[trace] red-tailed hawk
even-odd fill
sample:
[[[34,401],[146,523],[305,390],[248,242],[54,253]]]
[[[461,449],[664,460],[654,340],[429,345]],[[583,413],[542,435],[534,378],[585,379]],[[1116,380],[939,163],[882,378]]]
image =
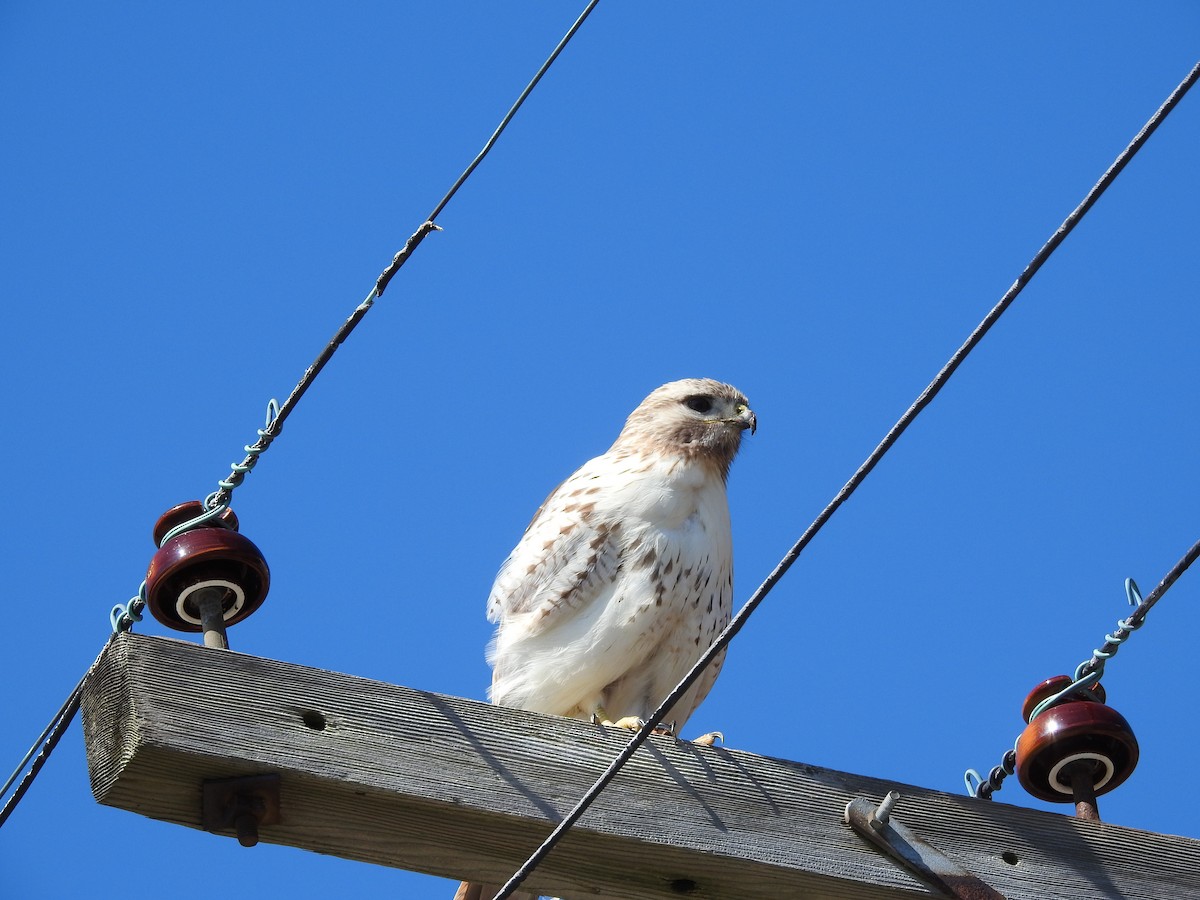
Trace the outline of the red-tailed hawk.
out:
[[[745,430],[755,431],[756,418],[744,396],[732,386],[708,379],[685,379],[658,387],[633,412],[610,450],[584,464],[548,497],[499,571],[487,604],[487,617],[499,626],[488,656],[493,668],[491,702],[533,711],[630,726],[651,714],[729,622],[732,598],[732,544],[726,493],[726,478]],[[680,728],[711,689],[722,663],[723,653],[664,718]],[[458,900],[493,897],[493,888],[463,883]]]

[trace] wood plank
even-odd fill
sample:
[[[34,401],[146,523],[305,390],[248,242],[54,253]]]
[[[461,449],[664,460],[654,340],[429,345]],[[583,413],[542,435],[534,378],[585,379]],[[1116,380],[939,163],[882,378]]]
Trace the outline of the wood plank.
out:
[[[207,779],[274,772],[282,775],[281,823],[261,828],[261,840],[448,877],[501,883],[521,863],[628,740],[626,735],[572,720],[542,716],[169,639],[124,634],[108,648],[82,700],[92,789],[99,802],[199,829],[201,783]],[[849,900],[937,896],[842,822],[844,806],[858,796],[880,799],[891,788],[904,794],[894,816],[939,850],[1010,899],[1200,897],[1200,842],[974,799],[722,748],[705,748],[659,736],[653,737],[528,883],[544,893],[622,898],[825,898]]]

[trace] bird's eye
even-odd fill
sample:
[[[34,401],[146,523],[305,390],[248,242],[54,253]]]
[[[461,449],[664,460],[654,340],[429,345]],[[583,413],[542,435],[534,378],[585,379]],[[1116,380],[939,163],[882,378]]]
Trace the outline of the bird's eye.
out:
[[[687,407],[694,411],[705,415],[713,410],[713,398],[703,395],[699,395],[686,398],[684,402]]]

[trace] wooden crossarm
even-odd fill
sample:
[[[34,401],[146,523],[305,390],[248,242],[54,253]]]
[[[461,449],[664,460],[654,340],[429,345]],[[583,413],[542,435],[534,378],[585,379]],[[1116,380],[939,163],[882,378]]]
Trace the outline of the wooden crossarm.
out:
[[[437,875],[498,883],[510,876],[628,740],[628,735],[573,720],[538,715],[165,638],[126,634],[112,642],[85,691],[82,707],[92,788],[98,801],[169,822],[200,828],[202,785],[206,780],[277,772],[280,776],[279,824],[261,826],[260,840]],[[842,819],[846,803],[858,797],[880,798],[894,788],[903,795],[892,816],[967,871],[1009,899],[1200,897],[1200,842],[934,791],[728,749],[702,747],[654,736],[527,884],[549,894],[617,898],[834,898],[846,900],[941,896],[857,835]]]

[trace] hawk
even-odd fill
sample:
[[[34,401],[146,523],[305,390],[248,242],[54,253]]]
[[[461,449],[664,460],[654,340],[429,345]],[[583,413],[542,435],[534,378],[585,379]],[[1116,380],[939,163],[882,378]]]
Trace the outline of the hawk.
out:
[[[489,698],[495,704],[633,728],[656,709],[730,620],[732,596],[732,542],[725,481],[745,430],[756,431],[756,417],[744,395],[730,385],[709,379],[685,379],[657,387],[630,415],[614,444],[602,455],[588,461],[549,495],[500,569],[487,604],[487,618],[498,626],[487,656],[494,670]],[[723,661],[723,652],[663,719],[681,727],[711,689]],[[463,883],[457,900],[494,896],[494,889]]]

